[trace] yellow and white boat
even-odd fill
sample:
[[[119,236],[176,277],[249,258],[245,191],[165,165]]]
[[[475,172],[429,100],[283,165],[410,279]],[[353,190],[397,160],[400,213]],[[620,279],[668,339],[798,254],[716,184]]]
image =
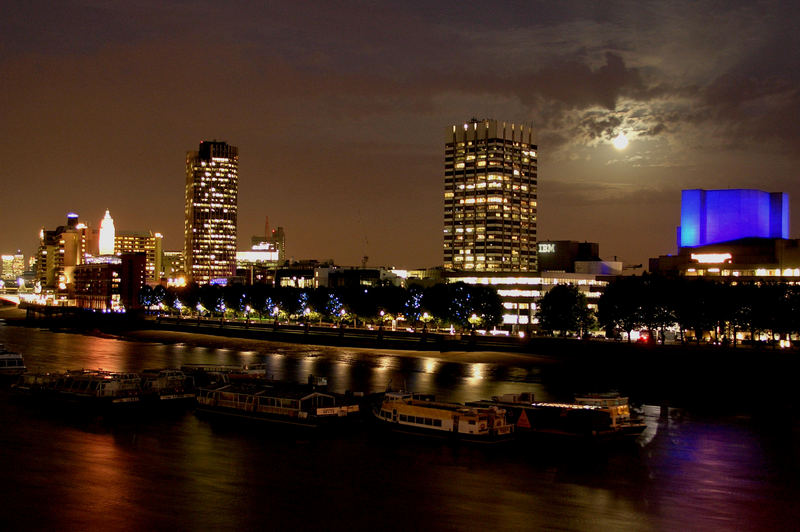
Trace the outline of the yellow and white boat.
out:
[[[475,442],[497,442],[512,439],[514,426],[507,421],[505,410],[496,406],[476,407],[455,403],[436,401],[433,396],[406,392],[387,391],[380,405],[375,408],[374,413],[379,423],[397,432],[405,432]]]

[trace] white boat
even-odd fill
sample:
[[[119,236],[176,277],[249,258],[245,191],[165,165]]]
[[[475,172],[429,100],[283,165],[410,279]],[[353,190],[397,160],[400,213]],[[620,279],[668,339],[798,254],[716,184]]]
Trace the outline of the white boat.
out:
[[[0,377],[5,376],[17,376],[25,373],[26,369],[23,358],[21,353],[9,351],[0,343]]]
[[[381,403],[373,412],[380,424],[394,431],[420,434],[476,442],[495,442],[513,438],[514,426],[507,422],[505,409],[493,405],[484,407],[468,406],[458,403],[435,401],[434,396],[407,392],[387,391]]]

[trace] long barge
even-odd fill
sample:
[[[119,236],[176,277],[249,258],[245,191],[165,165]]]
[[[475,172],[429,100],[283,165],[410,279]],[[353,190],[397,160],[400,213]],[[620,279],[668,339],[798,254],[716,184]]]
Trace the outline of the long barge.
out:
[[[198,388],[196,412],[200,414],[207,414],[301,427],[313,428],[341,426],[360,418],[360,406],[354,397],[327,392],[312,384],[303,384],[271,381],[267,382],[222,383]]]
[[[575,438],[586,438],[603,440],[636,438],[645,430],[645,423],[631,417],[628,399],[615,394],[595,394],[575,397],[575,403],[541,402],[535,401],[533,393],[524,392],[513,394],[507,394],[487,400],[474,401],[466,404],[478,407],[494,406],[505,409],[519,436],[523,437],[535,435]]]
[[[24,373],[12,388],[16,392],[46,401],[68,402],[101,407],[139,404],[141,396],[140,389],[141,377],[135,373],[117,372],[80,369],[82,370],[70,370],[63,373]]]

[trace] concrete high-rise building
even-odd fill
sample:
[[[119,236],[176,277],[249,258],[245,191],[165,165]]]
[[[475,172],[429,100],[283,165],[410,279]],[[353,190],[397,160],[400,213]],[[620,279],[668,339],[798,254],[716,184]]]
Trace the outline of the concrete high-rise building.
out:
[[[447,129],[445,151],[444,223],[444,265],[446,269],[483,271],[535,272],[537,268],[536,241],[537,187],[537,147],[533,142],[533,130],[531,124],[516,124],[487,119],[481,120],[473,119],[466,123],[453,126]]]
[[[36,273],[36,280],[41,288],[52,289],[56,288],[61,292],[68,291],[73,281],[72,274],[76,266],[83,264],[87,257],[97,254],[99,235],[99,230],[91,229],[78,221],[78,215],[70,212],[67,216],[67,225],[59,226],[54,230],[41,229],[39,235],[40,240],[37,252]]]
[[[234,276],[236,272],[236,252],[238,197],[238,148],[219,141],[202,141],[197,152],[188,152],[186,159],[185,220],[184,256],[186,273],[190,279],[201,284],[220,281]]]
[[[164,274],[163,261],[162,238],[162,234],[149,231],[117,231],[114,240],[114,254],[118,256],[125,254],[130,254],[141,253],[145,254],[145,265],[146,277],[148,282],[158,282]]]

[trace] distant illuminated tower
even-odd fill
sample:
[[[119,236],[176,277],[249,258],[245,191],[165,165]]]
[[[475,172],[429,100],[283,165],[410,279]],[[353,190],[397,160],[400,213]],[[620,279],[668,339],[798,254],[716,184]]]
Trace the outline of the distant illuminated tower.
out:
[[[101,220],[99,238],[99,255],[114,255],[115,231],[114,220],[111,218],[109,210],[107,210],[103,219]]]
[[[203,284],[235,276],[238,197],[238,148],[219,141],[202,141],[197,152],[188,152],[186,159],[185,220],[184,256],[186,273],[193,281]]]
[[[537,147],[533,142],[533,125],[474,119],[466,123],[452,126],[447,130],[445,152],[444,223],[444,267],[450,269],[480,271],[509,271],[532,272],[537,270],[536,240],[537,188]]]

